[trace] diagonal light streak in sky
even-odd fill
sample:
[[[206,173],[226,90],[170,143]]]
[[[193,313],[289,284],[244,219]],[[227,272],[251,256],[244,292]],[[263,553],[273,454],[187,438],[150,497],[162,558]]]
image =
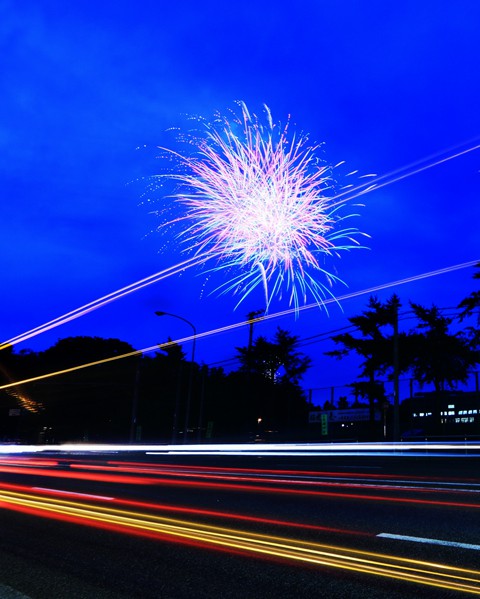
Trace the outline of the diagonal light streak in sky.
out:
[[[7,340],[0,344],[0,350],[7,346],[19,343],[78,318],[127,295],[166,278],[184,271],[188,268],[202,264],[208,258],[197,255],[174,266],[163,270],[97,299],[61,316],[39,326]]]
[[[480,144],[478,144],[461,149],[458,146],[454,148],[447,154],[443,153],[435,155],[430,158],[413,163],[405,167],[377,177],[373,180],[340,193],[339,196],[348,195],[348,201],[375,190],[379,189],[423,172],[437,166],[480,149]]]
[[[156,273],[108,294],[54,319],[0,343],[0,350],[7,346],[19,343],[78,318],[138,290],[197,265],[202,264],[218,256],[211,252],[197,254],[178,264]],[[384,187],[479,149],[480,143],[465,149],[456,151],[447,155],[429,162],[421,161],[409,166],[379,177],[372,181],[350,189],[337,195],[339,200],[347,193],[349,200]],[[319,302],[312,304],[302,306],[298,305],[294,308],[271,316],[274,317],[319,306]],[[339,301],[356,295],[347,294],[347,296],[326,298],[322,299],[321,305]],[[386,288],[388,284],[372,288],[372,291]],[[426,274],[417,278],[424,278],[430,275]],[[479,261],[477,260],[467,264],[472,265]],[[401,284],[409,280],[404,280],[395,284]],[[359,296],[367,291],[355,293]],[[441,269],[446,272],[449,270]],[[242,326],[247,323],[241,323]]]
[[[153,352],[173,344],[180,344],[203,338],[231,331],[248,325],[253,321],[249,320],[236,323],[208,331],[202,332],[176,340],[152,346],[104,359],[75,366],[50,373],[6,384],[0,386],[0,390],[9,388],[64,374],[134,356]],[[332,298],[325,300],[324,304],[343,301],[382,290],[417,281],[423,279],[448,273],[476,265],[480,260],[474,260],[421,274],[343,295],[337,298]],[[319,306],[315,303],[293,308],[260,317],[252,322],[258,322],[290,315],[300,311],[312,309]],[[0,348],[4,347],[9,343],[4,341]]]

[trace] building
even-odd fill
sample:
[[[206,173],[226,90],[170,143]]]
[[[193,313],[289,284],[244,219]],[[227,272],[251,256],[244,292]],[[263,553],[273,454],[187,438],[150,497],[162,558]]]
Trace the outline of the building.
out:
[[[457,391],[444,391],[439,393],[435,392],[415,393],[413,397],[406,399],[402,402],[400,419],[401,423],[402,438],[446,437],[453,438],[480,437],[480,394],[477,390],[473,392]]]

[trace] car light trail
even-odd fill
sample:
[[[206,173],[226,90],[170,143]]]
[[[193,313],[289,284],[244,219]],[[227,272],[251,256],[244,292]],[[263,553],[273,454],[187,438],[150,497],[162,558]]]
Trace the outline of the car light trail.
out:
[[[0,494],[0,505],[5,508],[67,521],[79,524],[86,524],[119,532],[136,534],[158,539],[190,544],[266,558],[280,559],[292,563],[301,563],[344,570],[410,582],[442,589],[460,591],[480,596],[480,571],[455,567],[444,564],[410,559],[379,553],[368,552],[336,546],[256,533],[132,511],[115,509],[104,505],[96,505],[13,491],[3,490]]]
[[[449,482],[429,481],[419,478],[410,480],[394,476],[370,475],[361,475],[357,473],[332,473],[328,472],[274,471],[252,469],[222,468],[210,468],[190,466],[177,466],[173,467],[167,464],[157,464],[153,465],[137,463],[117,462],[110,462],[106,465],[100,464],[71,463],[70,467],[74,469],[100,471],[123,472],[168,476],[173,477],[190,477],[211,480],[223,480],[249,482],[268,484],[281,484],[303,486],[329,486],[353,488],[377,489],[401,491],[414,491],[426,492],[437,491],[443,493],[461,492],[474,493],[480,493],[480,483],[471,482],[463,483],[456,481]]]
[[[99,502],[109,502],[121,507],[140,509],[156,512],[174,513],[178,515],[184,515],[226,520],[239,521],[245,523],[267,525],[278,527],[296,529],[303,531],[327,532],[336,534],[372,537],[372,533],[362,532],[355,530],[342,529],[334,527],[311,524],[304,522],[298,522],[275,519],[246,514],[199,508],[167,504],[162,504],[114,497],[63,490],[54,488],[36,487],[4,483],[0,484],[0,489],[10,493],[31,494],[33,490],[37,496],[54,496],[59,495],[75,499],[87,499]]]
[[[139,484],[153,484],[155,481],[151,478],[129,475],[113,474],[106,474],[86,472],[73,472],[66,470],[46,469],[42,470],[38,468],[33,468],[17,466],[0,466],[0,472],[16,474],[24,474],[40,476],[45,476],[57,478],[85,480],[136,485]]]
[[[474,502],[479,491],[477,483],[471,483],[470,487],[443,488],[439,482],[435,488],[430,485],[423,486],[417,481],[412,481],[409,485],[394,483],[390,480],[384,481],[374,478],[369,481],[365,474],[363,480],[335,480],[335,476],[323,473],[319,476],[312,472],[308,480],[297,477],[286,478],[283,472],[279,470],[277,478],[262,476],[262,471],[251,470],[241,474],[238,470],[225,468],[214,473],[210,468],[201,469],[189,466],[172,468],[159,465],[135,465],[118,462],[116,466],[109,464],[96,464],[77,462],[67,462],[57,468],[43,468],[30,466],[28,460],[24,467],[18,461],[15,465],[3,464],[0,459],[0,472],[8,474],[19,474],[73,480],[91,481],[127,485],[161,486],[191,489],[286,495],[338,498],[344,500],[357,500],[429,505],[473,509],[480,509],[480,501]],[[468,496],[469,501],[437,499],[436,494],[451,494]],[[431,498],[405,497],[405,493],[430,494]],[[394,492],[401,492],[404,496],[390,495]],[[334,489],[325,491],[325,487]]]
[[[41,487],[33,487],[32,489],[41,493],[53,494],[57,494],[65,496],[69,496],[78,498],[99,500],[102,501],[114,501],[114,498],[109,496],[102,496],[95,494],[86,493],[70,491],[58,489],[45,488]]]
[[[165,472],[181,473],[194,476],[198,473],[206,473],[227,474],[231,476],[253,475],[257,478],[271,479],[280,476],[294,480],[316,480],[320,478],[342,480],[352,480],[370,481],[375,480],[385,482],[431,485],[441,485],[448,488],[455,486],[459,488],[468,487],[477,487],[480,491],[480,482],[476,479],[464,479],[452,478],[440,481],[436,478],[411,475],[406,479],[404,475],[365,473],[343,471],[339,472],[331,471],[293,470],[269,469],[210,466],[188,465],[163,463],[147,464],[143,462],[116,461],[108,460],[104,466],[121,468],[123,472],[128,471],[131,467],[132,471],[144,472],[148,469],[152,470],[160,468]],[[69,460],[72,466],[80,466],[83,462],[73,463]]]
[[[458,456],[464,459],[470,455],[478,455],[480,448],[480,442],[415,442],[411,443],[378,442],[374,443],[288,443],[256,444],[243,443],[233,444],[149,445],[69,443],[58,445],[0,445],[0,454],[10,454],[35,453],[46,451],[71,455],[90,453],[109,453],[136,452],[151,455],[197,455],[201,456],[210,455],[271,456],[317,456],[325,454],[331,456],[348,456],[369,455],[415,457],[428,455],[430,457]]]
[[[176,476],[215,476],[219,478],[226,476],[231,480],[249,476],[254,476],[256,480],[274,480],[281,476],[289,482],[302,481],[311,481],[320,479],[346,481],[354,480],[366,482],[377,481],[389,483],[401,483],[423,485],[427,488],[433,488],[428,485],[439,485],[450,490],[454,487],[475,492],[480,488],[480,483],[477,478],[452,478],[439,480],[432,477],[409,475],[407,479],[405,475],[397,474],[362,472],[305,470],[252,468],[188,464],[174,464],[166,462],[159,462],[151,463],[138,461],[114,460],[105,460],[100,463],[92,460],[84,459],[71,455],[55,459],[46,459],[23,456],[0,457],[0,465],[13,465],[23,467],[37,466],[42,467],[47,466],[76,469],[104,471],[141,474],[149,473]]]
[[[54,467],[59,465],[60,461],[56,459],[55,460],[49,459],[36,458],[26,457],[18,457],[14,456],[5,458],[4,457],[0,458],[0,464],[5,465],[7,464],[24,466],[25,464],[29,466],[38,467],[42,467],[49,466]]]

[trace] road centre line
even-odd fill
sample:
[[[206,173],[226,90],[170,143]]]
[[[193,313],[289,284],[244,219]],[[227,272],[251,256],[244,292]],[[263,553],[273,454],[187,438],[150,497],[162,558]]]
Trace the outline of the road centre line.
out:
[[[430,544],[453,547],[472,550],[480,551],[480,545],[476,544],[463,543],[459,542],[434,539],[402,535],[387,533],[381,533],[375,536],[382,538],[387,538],[397,540],[408,541],[420,543]]]

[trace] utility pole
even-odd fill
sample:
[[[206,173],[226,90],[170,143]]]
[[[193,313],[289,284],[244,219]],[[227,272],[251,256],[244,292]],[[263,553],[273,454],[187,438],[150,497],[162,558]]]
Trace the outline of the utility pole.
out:
[[[393,364],[394,386],[394,415],[393,438],[394,442],[400,441],[400,432],[399,409],[399,355],[398,332],[398,311],[399,305],[398,298],[395,297],[393,301],[393,308],[394,312],[393,317]]]
[[[136,357],[136,362],[135,375],[133,395],[132,406],[131,420],[130,433],[130,443],[134,443],[135,441],[140,440],[140,429],[137,422],[138,410],[139,389],[140,377],[140,372],[141,354]]]
[[[257,311],[252,311],[247,314],[247,321],[249,324],[249,336],[247,350],[247,384],[248,392],[251,393],[253,389],[252,388],[251,378],[252,374],[252,370],[251,355],[253,343],[253,328],[254,324],[260,315],[261,315],[265,312],[262,310],[255,310]],[[262,417],[257,417],[257,424],[256,435],[258,439],[260,435],[260,425],[262,421]]]
[[[261,319],[257,318],[265,312],[262,310],[255,310],[257,311],[252,311],[247,314],[247,321],[249,324],[249,332],[248,351],[249,356],[250,354],[253,343],[253,327],[255,322]]]
[[[185,421],[183,439],[183,443],[186,444],[188,440],[188,432],[190,413],[192,390],[192,385],[194,365],[196,334],[196,328],[189,320],[179,315],[163,311],[157,311],[154,313],[158,316],[170,316],[181,320],[190,326],[193,330],[192,345],[192,349],[189,372],[187,398],[185,412]],[[174,417],[174,421],[177,419],[176,410]]]

